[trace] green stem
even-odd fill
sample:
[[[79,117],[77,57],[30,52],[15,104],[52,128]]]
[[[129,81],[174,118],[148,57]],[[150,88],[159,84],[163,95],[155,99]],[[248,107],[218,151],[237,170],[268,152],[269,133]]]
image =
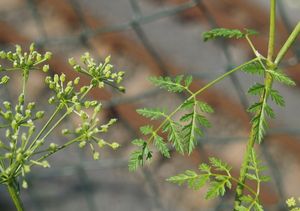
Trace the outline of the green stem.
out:
[[[78,136],[80,137],[77,137],[60,146],[58,147],[54,150],[50,152],[36,160],[37,161],[39,162],[45,159],[58,151],[63,149],[73,144],[74,143],[78,142],[82,137],[83,136]]]
[[[278,65],[287,52],[288,50],[294,42],[299,35],[300,33],[300,22],[298,22],[298,23],[283,46],[280,50],[276,58],[274,63],[275,63],[276,67]]]
[[[8,191],[10,195],[10,196],[12,199],[17,210],[18,211],[23,211],[24,209],[23,205],[18,192],[16,189],[16,188],[13,182],[11,181],[10,180],[7,184]]]
[[[239,182],[236,189],[235,201],[234,202],[234,210],[237,211],[239,206],[241,205],[241,197],[243,196],[244,186],[240,184],[244,184],[246,180],[246,175],[248,171],[248,164],[249,166],[251,152],[255,144],[255,138],[254,134],[255,130],[255,126],[253,125],[252,125],[249,139],[247,143],[246,152],[245,152],[243,161],[242,165],[240,169],[240,173]],[[274,52],[275,38],[275,32],[276,10],[276,0],[271,0],[270,7],[270,22],[269,43],[268,50],[267,65],[266,69],[270,69],[274,70],[275,66],[272,61]],[[260,98],[260,102],[264,104],[265,104],[269,95],[270,90],[272,86],[273,80],[271,74],[267,72],[266,71],[264,85],[265,83],[265,88]],[[260,115],[261,110],[259,110],[256,115]]]
[[[272,61],[273,59],[274,52],[275,42],[276,19],[276,0],[271,0],[270,5],[270,22],[269,37],[268,54],[267,60]]]
[[[52,115],[48,120],[41,130],[40,131],[32,142],[29,148],[31,148],[35,145],[36,141],[40,138],[42,134],[47,128],[58,113],[62,108],[61,103],[56,109]],[[26,146],[27,145],[23,146],[26,147]]]

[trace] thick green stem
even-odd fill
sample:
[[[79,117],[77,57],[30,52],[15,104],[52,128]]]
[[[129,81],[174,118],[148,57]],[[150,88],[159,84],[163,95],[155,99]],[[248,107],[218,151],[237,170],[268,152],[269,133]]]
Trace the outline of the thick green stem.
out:
[[[18,211],[23,211],[24,209],[23,205],[18,192],[16,189],[16,188],[13,182],[11,181],[10,180],[7,184],[8,191],[12,199],[17,210]]]
[[[274,63],[276,64],[274,65],[278,65],[287,52],[288,50],[294,42],[299,35],[300,33],[300,22],[298,22],[298,23],[283,46],[280,50],[276,58]]]
[[[275,41],[276,19],[276,0],[271,0],[270,3],[270,21],[269,38],[268,51],[268,55],[267,60],[272,62],[274,53]]]
[[[255,137],[254,135],[255,127],[256,126],[252,125],[249,139],[247,143],[246,152],[245,151],[243,162],[240,171],[239,184],[237,185],[234,206],[234,210],[237,211],[239,207],[241,204],[241,198],[243,194],[244,188],[243,184],[245,183],[246,179],[246,175],[248,171],[248,169],[250,158],[251,152],[255,144]],[[275,35],[276,7],[276,0],[271,0],[270,5],[270,24],[269,41],[268,50],[267,65],[266,69],[271,69],[273,70],[276,66],[274,65],[272,61],[274,53],[275,39]],[[272,76],[267,72],[266,71],[264,85],[265,85],[265,89],[260,98],[260,102],[264,104],[265,104],[269,95],[269,93],[271,89],[273,81]],[[258,111],[258,113],[260,112],[262,111]]]

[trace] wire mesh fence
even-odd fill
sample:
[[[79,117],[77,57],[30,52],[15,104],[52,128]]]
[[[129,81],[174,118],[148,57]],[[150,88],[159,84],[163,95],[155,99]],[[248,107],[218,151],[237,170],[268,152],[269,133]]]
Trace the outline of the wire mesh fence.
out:
[[[246,89],[253,81],[239,74],[231,75],[229,80],[201,96],[206,101],[216,107],[217,115],[210,117],[215,126],[207,131],[207,136],[199,140],[198,150],[188,158],[174,154],[172,159],[167,160],[157,157],[150,167],[146,167],[135,173],[129,173],[127,169],[127,159],[131,149],[130,140],[139,136],[138,127],[145,124],[145,120],[138,116],[135,111],[138,107],[164,106],[172,108],[176,102],[180,102],[184,96],[166,94],[152,87],[147,80],[147,76],[154,75],[173,76],[179,74],[192,74],[197,80],[192,89],[197,89],[216,76],[225,72],[250,57],[251,53],[244,44],[239,41],[226,42],[222,41],[211,44],[202,44],[201,39],[201,32],[214,27],[249,28],[259,29],[261,35],[253,40],[261,53],[265,53],[268,21],[268,11],[260,1],[225,0],[221,1],[183,0],[124,0],[116,1],[103,0],[99,1],[57,0],[4,0],[0,5],[0,44],[3,49],[11,48],[12,42],[24,45],[35,42],[41,50],[50,49],[57,55],[51,62],[52,71],[57,73],[64,72],[70,79],[76,76],[65,63],[69,56],[79,56],[82,52],[89,51],[98,60],[111,53],[118,68],[125,67],[127,94],[123,95],[107,90],[100,93],[94,92],[91,97],[104,100],[105,114],[102,119],[115,115],[120,121],[108,138],[121,142],[122,148],[118,153],[109,151],[102,153],[100,161],[91,161],[88,151],[72,149],[61,153],[54,159],[50,160],[53,165],[52,169],[38,170],[28,178],[30,189],[21,191],[27,210],[93,210],[230,210],[233,193],[227,193],[225,200],[205,201],[201,195],[202,191],[194,192],[183,187],[179,188],[165,182],[165,178],[186,169],[195,167],[212,155],[222,157],[238,169],[247,136],[250,118],[245,111],[251,100],[245,94]],[[264,187],[262,198],[266,205],[267,210],[284,210],[284,201],[290,195],[300,195],[298,179],[300,175],[299,160],[300,143],[297,110],[299,93],[279,86],[279,89],[287,95],[287,110],[278,110],[279,114],[269,131],[266,140],[261,147],[260,154],[268,165],[272,182]],[[292,28],[294,22],[298,20],[299,2],[292,1],[278,1],[278,10],[280,17],[278,21],[278,41],[282,43]],[[300,81],[299,64],[300,48],[299,38],[284,66],[287,72],[296,82]],[[47,95],[46,91],[37,84],[32,90],[33,98],[41,99]],[[6,97],[14,96],[13,91],[6,90],[0,93]],[[4,201],[0,210],[12,210]],[[34,81],[43,80],[42,76],[36,75]],[[58,133],[57,142],[63,142]],[[6,193],[1,190],[1,195]]]

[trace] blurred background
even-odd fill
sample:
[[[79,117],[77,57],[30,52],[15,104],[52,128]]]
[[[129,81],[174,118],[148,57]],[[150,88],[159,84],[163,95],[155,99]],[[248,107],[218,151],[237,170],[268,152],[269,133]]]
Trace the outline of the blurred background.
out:
[[[69,57],[79,58],[87,50],[100,62],[108,55],[112,55],[112,62],[118,70],[123,70],[127,73],[124,85],[128,91],[124,94],[108,89],[93,93],[88,97],[104,101],[105,111],[102,118],[118,117],[119,121],[106,139],[119,142],[122,146],[118,151],[102,150],[99,161],[93,161],[90,150],[80,150],[75,146],[58,153],[56,157],[49,160],[52,167],[48,169],[35,168],[28,176],[29,189],[22,190],[21,194],[27,211],[140,211],[155,210],[159,211],[230,210],[235,192],[228,192],[223,199],[204,201],[204,194],[206,189],[195,191],[168,183],[164,179],[188,169],[196,169],[201,162],[206,162],[209,156],[214,156],[224,159],[234,167],[233,175],[237,175],[246,143],[250,117],[244,110],[256,99],[245,95],[247,88],[259,79],[240,73],[236,73],[199,97],[214,107],[217,112],[209,117],[213,125],[199,141],[198,149],[190,156],[186,157],[173,153],[171,159],[164,159],[156,153],[153,163],[133,173],[128,172],[127,163],[128,157],[133,148],[129,141],[139,136],[138,127],[149,122],[135,113],[136,108],[149,107],[167,107],[171,110],[183,100],[183,95],[170,94],[151,85],[147,80],[148,76],[190,74],[196,79],[192,89],[198,89],[211,80],[254,56],[244,40],[217,41],[204,43],[201,37],[203,32],[216,27],[236,28],[240,29],[249,28],[257,30],[260,34],[252,39],[261,54],[266,55],[268,32],[268,0],[0,0],[0,48],[5,50],[13,49],[15,44],[19,44],[26,48],[31,42],[35,42],[40,50],[53,51],[54,57],[49,64],[52,73],[64,73],[71,79],[77,76],[66,63]],[[286,199],[291,196],[300,197],[300,110],[300,39],[298,39],[281,66],[297,83],[297,87],[288,87],[275,85],[285,97],[286,103],[285,109],[274,106],[277,116],[271,123],[265,140],[259,149],[259,154],[268,167],[268,173],[273,179],[263,187],[261,199],[267,210],[286,210],[284,204]],[[300,0],[278,0],[277,39],[276,49],[280,48],[295,25],[300,19]],[[47,107],[48,90],[43,85],[44,74],[35,73],[31,80],[29,90],[31,97],[40,101],[40,106]],[[16,97],[19,77],[15,76],[7,89],[1,89],[1,101]],[[14,209],[5,189],[0,186],[0,211],[10,211]],[[59,144],[66,141],[57,130],[56,139]]]

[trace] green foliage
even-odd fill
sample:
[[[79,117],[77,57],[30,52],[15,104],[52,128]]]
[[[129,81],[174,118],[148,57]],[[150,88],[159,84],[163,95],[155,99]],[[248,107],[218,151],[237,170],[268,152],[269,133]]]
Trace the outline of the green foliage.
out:
[[[147,150],[150,151],[148,145],[153,141],[154,145],[161,154],[166,157],[170,157],[169,150],[166,142],[170,142],[177,152],[182,154],[187,153],[191,153],[197,144],[197,136],[203,136],[203,128],[207,128],[211,126],[210,122],[208,120],[202,113],[213,113],[213,108],[206,103],[196,99],[196,93],[192,92],[189,88],[192,82],[192,77],[178,76],[174,78],[166,77],[152,77],[151,80],[154,84],[171,92],[181,92],[185,91],[191,96],[183,102],[170,114],[166,109],[154,108],[149,109],[149,108],[138,109],[137,112],[141,115],[152,120],[161,120],[162,122],[157,128],[153,129],[153,126],[144,126],[140,128],[142,134],[148,137],[145,141],[147,144]],[[145,162],[139,160],[137,158],[151,160],[149,159],[153,156],[147,157],[144,152],[145,146],[143,145],[137,145],[140,149],[134,152],[129,162],[129,170],[135,170],[137,166],[141,165]],[[179,121],[175,121],[172,117],[176,112],[181,112],[182,114],[179,119]],[[157,135],[160,131],[162,135]],[[137,156],[138,153],[141,156]]]
[[[108,146],[116,150],[120,145],[115,142],[107,142],[100,137],[116,122],[116,119],[111,119],[106,123],[101,123],[97,116],[101,111],[101,103],[97,101],[92,101],[85,99],[86,96],[92,88],[97,87],[102,88],[104,84],[108,84],[116,88],[121,91],[125,89],[119,85],[123,78],[124,72],[116,72],[112,70],[113,66],[110,63],[110,57],[106,58],[104,64],[96,64],[87,52],[82,58],[84,68],[77,64],[74,59],[70,59],[71,66],[78,72],[90,76],[90,84],[78,88],[80,78],[78,77],[71,81],[67,81],[65,74],[49,76],[45,77],[45,83],[54,94],[49,99],[49,103],[53,105],[55,109],[51,115],[46,115],[44,111],[38,111],[35,107],[36,102],[28,102],[26,95],[26,85],[31,72],[39,70],[46,72],[49,70],[49,64],[43,64],[50,59],[52,54],[49,51],[42,55],[36,51],[33,44],[29,47],[29,52],[23,52],[20,46],[16,45],[16,51],[0,52],[0,69],[3,74],[8,74],[12,71],[20,71],[22,74],[22,88],[15,105],[5,100],[0,108],[0,116],[1,122],[0,129],[5,135],[5,139],[0,141],[0,184],[4,184],[9,185],[21,179],[23,188],[29,187],[26,181],[26,174],[31,171],[32,166],[40,166],[46,168],[50,167],[47,158],[57,152],[73,144],[78,144],[80,148],[89,146],[93,154],[93,159],[99,159],[100,155],[96,147],[100,148]],[[72,114],[80,117],[80,123],[70,128],[63,128],[62,133],[68,136],[68,141],[61,145],[49,142],[48,140],[64,119]],[[48,118],[45,124],[37,131],[37,125],[40,119]],[[9,76],[5,75],[1,78],[1,86],[9,82]],[[3,64],[12,66],[4,67]]]
[[[265,69],[263,65],[260,62],[256,61],[258,62],[254,62],[247,65],[242,68],[242,72],[243,70],[244,72],[249,74],[261,76],[264,75],[265,71]]]
[[[281,71],[279,69],[275,70],[267,69],[266,71],[271,74],[274,79],[279,82],[283,84],[291,86],[295,86],[297,84],[294,81]]]
[[[259,200],[261,182],[267,182],[270,178],[263,175],[264,167],[254,151],[255,143],[260,144],[263,140],[266,133],[268,122],[268,118],[275,118],[275,111],[270,107],[269,99],[279,106],[284,107],[285,103],[284,99],[277,90],[272,88],[273,82],[276,81],[285,85],[295,85],[295,82],[280,70],[278,68],[280,62],[299,34],[300,32],[300,22],[295,28],[286,42],[280,50],[277,56],[274,55],[275,35],[275,10],[276,0],[271,0],[270,14],[270,29],[268,55],[265,57],[258,52],[250,39],[250,35],[258,34],[253,30],[245,30],[244,32],[234,29],[219,28],[203,33],[203,37],[204,41],[220,38],[245,38],[256,57],[227,72],[193,93],[189,86],[192,82],[192,77],[185,77],[181,75],[174,78],[168,77],[152,77],[150,80],[157,86],[170,92],[188,94],[186,100],[170,113],[165,110],[157,109],[139,109],[138,113],[143,116],[152,120],[162,121],[158,127],[148,126],[141,127],[141,133],[147,137],[138,144],[134,142],[140,149],[134,152],[131,156],[129,164],[129,169],[134,170],[152,157],[152,152],[149,150],[151,141],[163,155],[169,157],[168,148],[163,143],[167,141],[173,144],[176,150],[181,153],[186,153],[190,154],[195,148],[198,140],[198,136],[203,136],[204,129],[211,126],[204,113],[212,113],[213,109],[207,104],[198,100],[197,96],[212,86],[238,70],[257,76],[263,81],[263,84],[257,83],[249,88],[248,94],[258,97],[258,101],[253,103],[247,110],[253,114],[251,122],[251,129],[246,151],[242,165],[240,169],[240,175],[238,179],[231,176],[230,172],[230,168],[227,164],[216,158],[210,158],[209,164],[201,164],[199,167],[200,173],[190,170],[169,178],[168,181],[180,185],[187,184],[189,188],[197,190],[206,185],[209,186],[205,198],[210,199],[225,195],[226,189],[231,189],[233,181],[237,184],[234,206],[234,210],[247,211],[262,211],[263,207]],[[295,200],[293,198],[286,201],[291,210],[300,210],[296,206]],[[254,190],[246,184],[249,179],[256,183],[256,190]],[[179,121],[174,121],[173,116],[179,112],[183,115],[179,116]],[[168,136],[164,141],[164,132]],[[244,189],[248,189],[248,194],[244,193]]]
[[[203,35],[203,40],[206,41],[219,38],[221,37],[224,38],[234,38],[238,39],[243,38],[247,35],[252,35],[257,34],[257,32],[253,30],[245,30],[245,32],[241,32],[240,30],[234,29],[220,28],[216,28],[211,30],[207,32],[204,32]]]
[[[165,110],[162,110],[158,108],[151,109],[147,108],[143,108],[145,109],[138,109],[137,112],[138,113],[143,116],[152,120],[157,120],[155,119],[163,118],[167,116]]]
[[[152,156],[152,151],[150,150],[146,141],[141,139],[136,139],[132,141],[132,144],[138,147],[139,147],[139,149],[130,154],[129,162],[128,166],[130,171],[134,171],[137,170],[138,167],[144,164],[144,160],[151,160]]]
[[[183,75],[179,75],[174,78],[168,77],[150,77],[150,81],[155,85],[170,92],[180,93],[187,89],[190,85],[192,81],[192,77],[191,76],[187,76],[185,79]]]
[[[216,158],[211,157],[210,160],[210,164],[206,164],[204,163],[199,166],[200,173],[196,173],[196,172],[191,170],[187,170],[183,173],[171,177],[166,180],[179,185],[187,184],[190,189],[198,190],[207,184],[209,187],[205,197],[207,199],[212,199],[224,195],[227,189],[231,189],[232,185],[231,181],[232,177],[230,173],[231,167],[224,162]]]

